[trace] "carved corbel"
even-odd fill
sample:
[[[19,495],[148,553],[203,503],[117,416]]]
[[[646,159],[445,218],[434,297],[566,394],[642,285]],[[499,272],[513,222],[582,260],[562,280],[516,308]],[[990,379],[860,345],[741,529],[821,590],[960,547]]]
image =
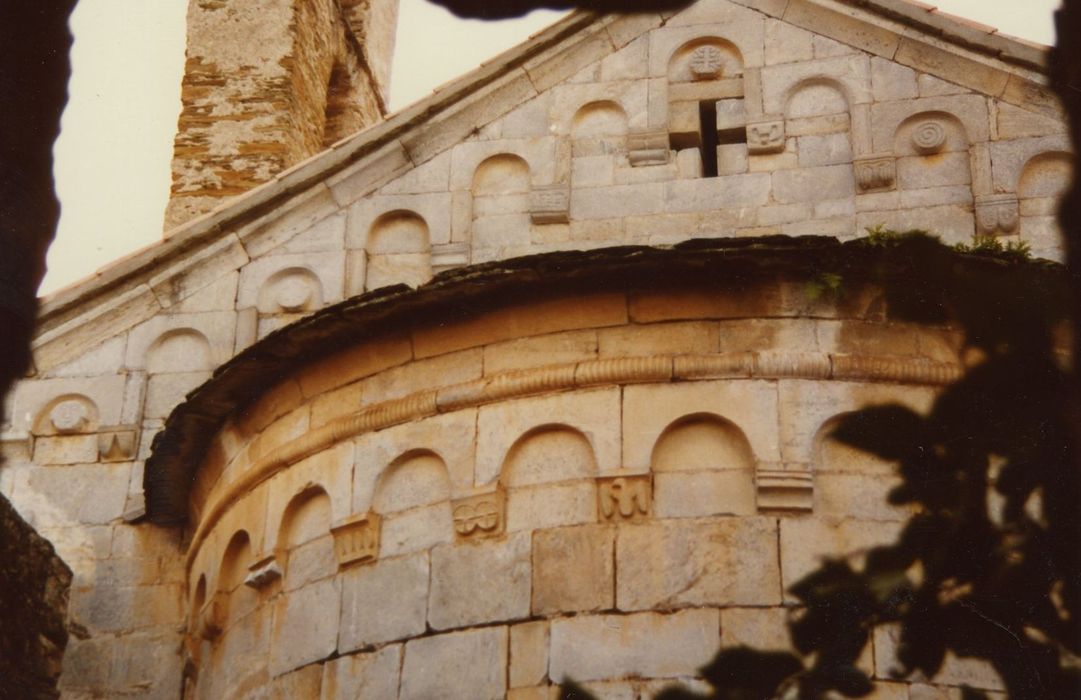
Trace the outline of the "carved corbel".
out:
[[[505,494],[499,486],[492,491],[459,498],[452,500],[452,510],[454,526],[457,537],[461,540],[472,540],[497,536],[505,531]]]
[[[758,469],[756,476],[757,506],[760,511],[811,511],[813,507],[813,473],[804,469],[785,470],[781,469]]]
[[[103,462],[121,462],[135,460],[138,446],[138,432],[136,428],[109,428],[98,434],[99,459]]]
[[[853,163],[855,178],[860,191],[888,190],[894,188],[896,179],[896,158],[890,153],[863,156],[856,158]]]
[[[569,222],[570,190],[566,185],[555,184],[537,187],[532,191],[530,201],[530,215],[532,224],[564,224]]]
[[[379,550],[381,518],[377,513],[371,512],[351,517],[331,528],[337,560],[340,568],[352,565],[375,561],[378,557]]]
[[[273,554],[261,559],[250,566],[248,575],[244,581],[245,585],[255,589],[263,588],[269,585],[274,581],[281,578],[283,573],[275,555]]]
[[[433,274],[464,266],[469,264],[470,248],[468,243],[448,243],[432,245],[431,250],[431,264]]]
[[[1018,198],[1011,194],[993,194],[989,195],[977,196],[975,200],[976,222],[979,233],[985,236],[1008,235],[1018,232],[1020,220]]]
[[[658,165],[665,165],[669,162],[670,154],[669,136],[666,129],[652,129],[654,130],[638,131],[628,134],[627,141],[629,164],[633,167],[640,167]]]
[[[649,517],[652,509],[652,483],[650,474],[636,474],[634,475],[608,476],[598,478],[598,510],[601,520],[605,522],[639,522]]]
[[[784,151],[786,145],[785,122],[783,117],[765,117],[747,124],[746,131],[748,153],[752,155],[759,155],[779,153]]]

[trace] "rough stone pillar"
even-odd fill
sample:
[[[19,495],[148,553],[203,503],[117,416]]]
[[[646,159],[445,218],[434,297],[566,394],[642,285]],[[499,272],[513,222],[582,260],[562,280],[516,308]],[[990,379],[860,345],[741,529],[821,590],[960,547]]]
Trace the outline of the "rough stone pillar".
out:
[[[182,85],[182,107],[174,149],[172,195],[166,210],[165,232],[215,207],[225,198],[235,196],[267,181],[284,170],[381,118],[385,112],[386,96],[397,15],[397,0],[191,0],[188,12],[188,41],[185,73]]]

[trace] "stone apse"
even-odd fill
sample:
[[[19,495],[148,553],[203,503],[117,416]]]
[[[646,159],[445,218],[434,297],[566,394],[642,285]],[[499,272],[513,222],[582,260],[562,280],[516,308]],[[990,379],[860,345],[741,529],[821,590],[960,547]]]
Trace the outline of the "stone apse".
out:
[[[1043,49],[896,0],[705,0],[675,15],[572,16],[412,106],[352,135],[340,133],[356,116],[333,86],[386,78],[342,32],[289,81],[276,76],[307,149],[261,185],[170,231],[163,241],[44,301],[33,370],[9,397],[0,488],[73,569],[69,645],[60,686],[67,697],[238,698],[548,698],[567,676],[605,698],[647,698],[674,679],[688,682],[721,645],[786,646],[787,586],[832,554],[890,541],[908,512],[885,505],[893,468],[825,438],[837,418],[871,403],[898,401],[922,410],[962,368],[957,330],[897,322],[871,280],[859,279],[842,300],[816,298],[806,276],[817,256],[857,256],[865,227],[925,228],[953,244],[979,235],[1026,243],[1039,258],[1061,256],[1053,213],[1073,167],[1064,124],[1046,83]],[[996,690],[998,680],[985,668],[953,658],[937,679],[892,680],[893,632],[882,628],[861,664],[876,678],[879,698],[953,697],[962,683]],[[205,123],[235,113],[189,111],[198,128],[237,140],[210,153],[215,172],[252,175],[250,130]],[[339,9],[358,27],[369,5],[319,3],[319,23]],[[201,0],[191,15],[203,32],[225,8]],[[189,216],[208,205],[195,185],[172,211]],[[191,130],[177,138],[184,178],[194,173]]]

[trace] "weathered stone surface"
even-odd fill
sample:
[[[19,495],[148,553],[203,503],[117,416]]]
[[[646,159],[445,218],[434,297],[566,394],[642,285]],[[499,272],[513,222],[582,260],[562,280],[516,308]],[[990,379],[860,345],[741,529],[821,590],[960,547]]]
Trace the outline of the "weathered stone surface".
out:
[[[331,655],[337,647],[339,623],[339,609],[341,597],[341,582],[336,579],[328,579],[305,587],[276,602],[270,657],[270,673],[276,675],[325,658]]]
[[[597,506],[596,483],[591,479],[574,482],[562,483],[532,487],[521,487],[509,489],[507,496],[507,532],[513,532],[589,523],[597,521]]]
[[[530,538],[527,532],[508,536],[505,541],[483,541],[471,546],[442,545],[433,549],[431,555],[431,588],[428,609],[428,621],[432,628],[442,630],[478,624],[525,618],[529,616],[531,577],[530,554]]]
[[[789,650],[791,646],[787,624],[788,612],[782,608],[741,608],[735,607],[721,610],[721,647],[747,646],[761,650]]]
[[[622,610],[660,609],[702,605],[777,605],[781,598],[781,583],[776,548],[776,522],[765,518],[743,518],[652,523],[621,529],[617,543],[617,607]]]
[[[861,551],[873,546],[891,544],[900,530],[901,523],[876,523],[853,519],[820,518],[782,519],[780,527],[781,566],[785,591],[799,580],[816,569],[821,562],[821,558],[828,556],[838,556],[852,552]],[[795,599],[785,592],[786,600],[790,602]]]
[[[684,611],[668,615],[649,613],[621,616],[582,616],[552,620],[551,626],[550,677],[557,683],[569,678],[584,681],[630,677],[665,678],[692,675],[715,654],[719,640],[719,614],[717,610],[701,609]]]
[[[512,688],[536,686],[545,682],[548,672],[549,638],[549,623],[545,621],[536,621],[510,627],[508,685]]]
[[[340,657],[324,664],[320,700],[355,700],[359,698],[394,698],[398,693],[402,651],[402,645],[388,645],[372,653],[356,654]]]
[[[532,610],[534,614],[549,615],[555,613],[603,610],[612,607],[614,600],[614,553],[615,531],[612,527],[598,525],[546,530],[534,533],[533,552],[533,591]]]
[[[425,630],[428,600],[429,566],[427,553],[377,561],[373,565],[353,567],[342,575],[342,604],[338,648],[340,653],[419,635]]]
[[[938,674],[930,681],[957,686],[963,685],[995,691],[1005,690],[1002,681],[989,663],[978,660],[958,658],[951,652],[947,652],[943,666]],[[892,677],[891,670],[901,667],[897,656],[897,649],[900,639],[900,628],[896,625],[882,625],[874,629],[874,661],[875,675],[879,678],[887,679]]]
[[[753,474],[748,470],[726,470],[655,474],[653,486],[653,510],[659,518],[690,518],[721,514],[752,515],[755,511],[755,495]]]
[[[401,700],[427,700],[438,697],[448,700],[497,700],[504,697],[507,685],[506,673],[508,652],[508,635],[506,627],[489,627],[481,629],[438,635],[410,641],[405,645],[400,694]]]

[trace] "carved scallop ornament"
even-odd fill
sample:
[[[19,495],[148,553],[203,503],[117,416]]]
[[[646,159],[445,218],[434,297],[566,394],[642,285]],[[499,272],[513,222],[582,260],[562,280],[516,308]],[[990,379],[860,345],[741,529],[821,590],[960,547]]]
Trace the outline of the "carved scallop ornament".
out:
[[[912,144],[916,151],[923,155],[933,155],[939,153],[945,148],[947,137],[946,128],[939,122],[932,119],[919,123],[912,134]]]

